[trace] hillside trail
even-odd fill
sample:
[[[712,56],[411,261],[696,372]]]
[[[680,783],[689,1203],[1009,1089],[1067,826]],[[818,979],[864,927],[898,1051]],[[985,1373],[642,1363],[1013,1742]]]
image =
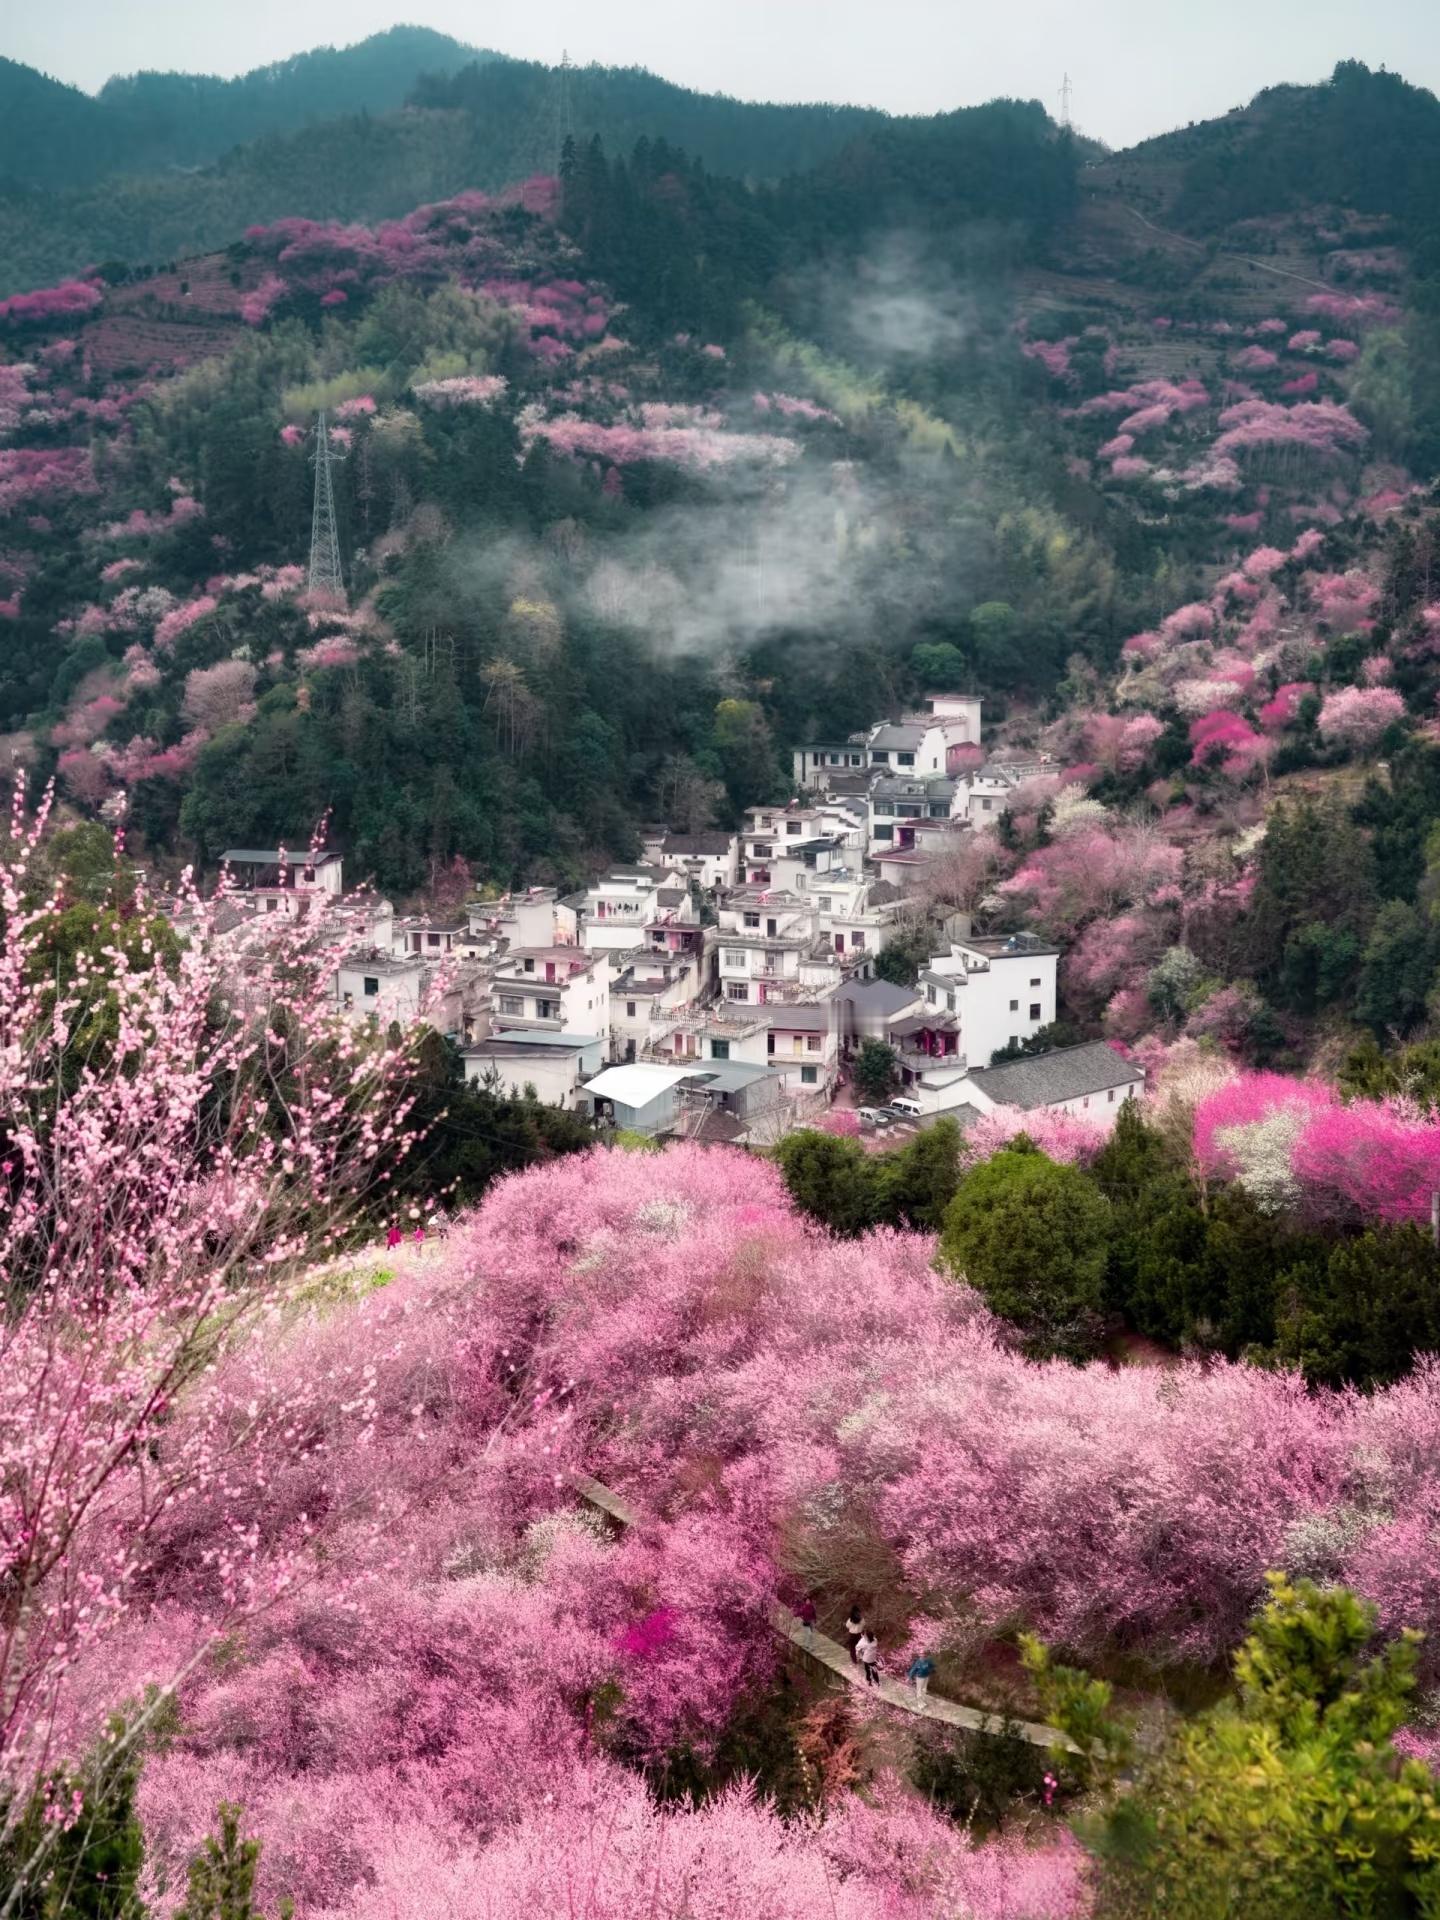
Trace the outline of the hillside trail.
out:
[[[882,1678],[877,1686],[869,1686],[846,1648],[816,1629],[811,1635],[790,1611],[778,1605],[772,1609],[768,1620],[772,1630],[809,1658],[827,1668],[845,1684],[911,1716],[991,1736],[1014,1735],[1039,1748],[1078,1751],[1073,1741],[1052,1726],[1004,1718],[932,1693],[922,1707],[911,1686],[901,1680]],[[641,1517],[638,1510],[620,1495],[591,1477],[578,1476],[573,1484],[585,1501],[622,1527],[636,1525]]]
[[[1332,288],[1323,282],[1236,251],[1221,248],[1225,255],[1266,273],[1294,281],[1322,292],[1332,292]],[[1144,227],[1158,236],[1203,254],[1207,251],[1204,244],[1177,232],[1160,227],[1136,208],[1123,201],[1118,204]]]

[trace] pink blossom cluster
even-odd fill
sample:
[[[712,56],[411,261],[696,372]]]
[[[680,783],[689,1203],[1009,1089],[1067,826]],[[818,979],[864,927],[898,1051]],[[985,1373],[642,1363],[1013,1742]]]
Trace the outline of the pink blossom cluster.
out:
[[[1380,600],[1379,588],[1363,572],[1353,569],[1343,574],[1331,573],[1310,576],[1308,582],[1310,597],[1319,624],[1329,632],[1366,631]]]
[[[285,281],[276,274],[266,274],[256,287],[245,293],[240,304],[241,319],[248,325],[258,327],[264,322],[272,309],[289,291]]]
[[[1396,690],[1380,685],[1342,688],[1326,696],[1316,722],[1319,732],[1328,741],[1357,753],[1370,752],[1389,727],[1403,718],[1405,710],[1403,698]]]
[[[1241,371],[1252,373],[1273,370],[1280,364],[1276,353],[1253,343],[1238,351],[1233,355],[1232,364]]]
[[[531,350],[553,357],[554,348],[562,343],[583,343],[597,341],[603,336],[615,310],[601,291],[575,279],[556,279],[540,282],[517,278],[499,277],[482,281],[480,290],[507,310],[525,330]],[[550,349],[541,348],[541,337],[550,336]]]
[[[839,416],[811,399],[777,392],[767,393],[756,391],[752,397],[756,412],[765,413],[773,410],[788,418],[819,423],[840,424]]]
[[[1198,1163],[1215,1175],[1238,1180],[1269,1205],[1297,1208],[1321,1218],[1427,1221],[1432,1190],[1440,1186],[1440,1125],[1402,1100],[1343,1102],[1328,1084],[1265,1073],[1240,1075],[1202,1100],[1195,1112],[1194,1147]]]
[[[1167,416],[1192,412],[1210,404],[1210,392],[1199,379],[1188,378],[1178,383],[1162,379],[1141,381],[1123,389],[1114,389],[1085,401],[1077,411],[1082,416],[1110,413],[1132,414],[1156,407],[1164,408]]]
[[[1260,724],[1267,732],[1277,732],[1294,723],[1302,700],[1316,691],[1312,682],[1296,681],[1280,685],[1270,700],[1259,707],[1257,715]]]
[[[363,1417],[362,1366],[321,1386],[294,1376],[282,1401],[261,1405],[256,1376],[290,1283],[339,1225],[406,1133],[407,1102],[397,1086],[400,1052],[334,1021],[332,949],[297,921],[257,926],[221,944],[214,908],[182,893],[189,942],[167,963],[155,943],[160,905],[117,868],[114,897],[135,935],[123,948],[78,952],[71,984],[34,962],[65,900],[32,885],[50,801],[32,822],[17,786],[0,886],[0,1273],[9,1306],[0,1336],[0,1562],[8,1604],[0,1666],[0,1794],[25,1789],[54,1752],[69,1758],[93,1736],[140,1640],[182,1673],[187,1655],[285,1591],[295,1570],[295,1550],[241,1521],[235,1494],[248,1483],[252,1500],[274,1472],[300,1500],[324,1500],[301,1430],[333,1413],[332,1393]],[[110,1006],[115,1040],[95,1037],[96,997]],[[95,766],[67,755],[63,778],[93,779]],[[156,1628],[154,1609],[175,1598]]]
[[[154,640],[157,648],[163,652],[171,651],[179,637],[191,627],[217,610],[218,601],[209,593],[196,596],[175,607],[162,618],[155,630]]]
[[[700,427],[647,427],[625,424],[605,426],[569,412],[547,418],[539,408],[526,407],[519,419],[520,439],[524,448],[541,438],[557,453],[603,460],[620,466],[643,461],[668,462],[701,471],[737,464],[784,466],[800,457],[800,443],[788,437],[735,433]]]
[[[1040,340],[1023,342],[1020,350],[1023,356],[1038,361],[1055,380],[1068,378],[1070,371],[1070,350],[1076,343],[1077,336],[1070,336],[1056,341],[1046,341]]]
[[[16,294],[0,301],[0,323],[38,325],[65,318],[91,313],[102,304],[104,297],[103,287],[95,281],[72,280],[50,288]]]
[[[1389,326],[1396,324],[1401,317],[1399,308],[1394,301],[1381,294],[1345,294],[1317,293],[1307,298],[1304,304],[1306,311],[1342,325],[1362,325],[1369,324]]]
[[[492,407],[507,391],[508,381],[501,375],[467,375],[421,382],[413,388],[414,397],[423,404],[438,408],[452,408],[462,406]]]
[[[1215,443],[1216,452],[1245,453],[1277,447],[1295,448],[1328,459],[1363,448],[1369,432],[1346,407],[1332,401],[1303,402],[1290,406],[1256,399],[1244,400],[1226,408],[1220,415],[1221,434]]]
[[[1019,869],[999,886],[1001,895],[1022,904],[1037,927],[1046,934],[1069,936],[1091,919],[1126,906],[1145,904],[1156,890],[1179,880],[1183,853],[1147,827],[1124,825],[1110,831],[1097,825],[1063,837],[1029,854]]]
[[[1189,734],[1192,747],[1191,763],[1193,767],[1218,767],[1228,778],[1246,779],[1265,761],[1273,747],[1273,742],[1254,731],[1238,713],[1223,710],[1206,713],[1191,724]]]
[[[80,447],[0,449],[0,516],[8,515],[43,498],[72,497],[95,494],[98,490],[88,448]]]
[[[193,496],[181,491],[174,494],[167,510],[163,513],[135,509],[125,518],[110,522],[99,528],[99,538],[109,541],[132,538],[148,538],[161,536],[204,516],[204,508]]]

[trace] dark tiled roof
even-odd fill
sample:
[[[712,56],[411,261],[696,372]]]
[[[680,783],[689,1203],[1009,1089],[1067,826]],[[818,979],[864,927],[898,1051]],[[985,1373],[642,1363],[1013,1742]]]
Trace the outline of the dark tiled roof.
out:
[[[723,833],[706,833],[693,834],[668,833],[662,843],[664,853],[669,855],[699,857],[726,857],[732,850],[734,837]]]
[[[773,1030],[815,1032],[829,1032],[833,1016],[827,1005],[802,1004],[786,1007],[766,1007],[763,1011],[766,1016],[766,1024]]]
[[[972,1070],[971,1078],[976,1086],[999,1104],[1016,1106],[1028,1110],[1143,1081],[1143,1071],[1102,1041],[1054,1050],[987,1068]]]
[[[837,1001],[848,1002],[866,1010],[877,1011],[883,1014],[892,1014],[912,1004],[920,997],[917,990],[904,988],[887,981],[877,979],[870,981],[853,983],[838,990],[834,997]]]

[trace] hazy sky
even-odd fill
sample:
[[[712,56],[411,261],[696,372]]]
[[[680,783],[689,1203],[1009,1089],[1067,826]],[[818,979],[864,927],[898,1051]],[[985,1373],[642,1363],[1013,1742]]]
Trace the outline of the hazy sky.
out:
[[[1062,75],[1070,73],[1076,125],[1116,146],[1226,110],[1270,83],[1321,78],[1340,58],[1357,57],[1440,92],[1440,0],[1054,0],[705,0],[493,0],[485,7],[438,0],[214,0],[63,0],[57,5],[0,8],[0,51],[93,91],[111,74],[161,67],[233,74],[318,44],[347,44],[406,18],[518,57],[644,66],[679,83],[747,98],[844,100],[922,113],[1011,94],[1057,106]]]

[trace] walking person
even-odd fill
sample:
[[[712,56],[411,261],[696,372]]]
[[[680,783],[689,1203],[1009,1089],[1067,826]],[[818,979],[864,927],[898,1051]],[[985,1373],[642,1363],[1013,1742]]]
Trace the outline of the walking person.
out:
[[[858,1643],[865,1631],[865,1622],[861,1604],[857,1601],[853,1603],[843,1629],[852,1663],[856,1661]]]
[[[401,1245],[403,1236],[398,1223],[392,1221],[386,1233],[386,1247],[392,1252]]]
[[[417,1250],[421,1248],[425,1240],[425,1231],[423,1225],[417,1224],[414,1229],[412,1238]]]
[[[879,1651],[877,1638],[868,1629],[862,1633],[856,1648],[856,1658],[864,1673],[867,1686],[879,1686]]]
[[[919,1711],[925,1713],[928,1686],[935,1669],[933,1662],[927,1653],[921,1653],[912,1660],[907,1671],[907,1676],[914,1684]]]
[[[817,1610],[813,1600],[807,1595],[796,1608],[795,1612],[804,1632],[804,1643],[807,1649],[813,1651],[814,1647],[814,1633],[817,1617]]]

